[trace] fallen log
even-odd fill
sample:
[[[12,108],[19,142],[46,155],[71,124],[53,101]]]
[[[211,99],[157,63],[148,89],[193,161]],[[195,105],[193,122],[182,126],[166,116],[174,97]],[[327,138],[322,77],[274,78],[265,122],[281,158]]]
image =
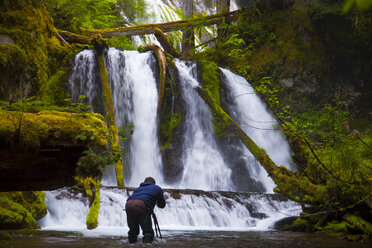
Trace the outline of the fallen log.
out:
[[[67,41],[71,43],[91,44],[92,40],[92,36],[100,34],[104,38],[108,38],[118,36],[128,36],[150,34],[155,34],[155,28],[161,29],[163,32],[167,32],[179,30],[184,30],[195,27],[200,26],[206,26],[214,24],[220,24],[227,20],[231,21],[236,19],[241,10],[236,11],[219,14],[211,15],[203,17],[192,18],[178,21],[164,23],[148,24],[136,26],[127,27],[123,27],[104,29],[99,29],[88,32],[83,35],[79,35],[66,31],[62,30],[58,30],[59,34]]]
[[[172,43],[163,31],[157,28],[155,28],[155,35],[157,39],[163,48],[165,52],[166,52],[170,54],[175,58],[179,57],[181,56],[179,52],[174,48]]]

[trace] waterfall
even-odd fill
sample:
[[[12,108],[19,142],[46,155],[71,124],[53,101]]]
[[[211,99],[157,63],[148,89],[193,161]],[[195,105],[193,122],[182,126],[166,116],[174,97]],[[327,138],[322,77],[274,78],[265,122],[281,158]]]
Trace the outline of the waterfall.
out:
[[[70,89],[72,102],[80,102],[79,96],[84,95],[87,97],[82,101],[87,105],[91,106],[91,111],[99,113],[105,115],[103,100],[102,86],[100,82],[98,71],[98,67],[94,51],[90,50],[84,50],[76,55],[74,61],[71,75],[68,84]]]
[[[138,22],[138,20],[129,20],[134,24],[162,23],[167,22],[177,21],[182,19],[182,15],[176,10],[181,10],[183,4],[182,0],[146,0],[147,8],[147,17],[141,19],[141,23]],[[213,26],[209,27],[199,27],[198,32],[195,33],[195,45],[197,46],[202,43],[216,36],[216,28],[214,24]],[[207,6],[204,0],[194,0],[194,14],[203,16],[206,15],[216,14],[216,6]],[[154,34],[148,34],[150,35],[132,36],[132,43],[138,46],[153,43],[161,47],[161,46]],[[181,50],[182,36],[182,31],[173,31],[166,34],[172,41],[176,49]],[[197,48],[198,51],[203,50],[201,46]]]
[[[183,191],[179,192],[165,189],[164,195],[166,199],[167,205],[164,209],[155,208],[155,212],[162,230],[227,230],[231,231],[266,230],[272,227],[273,223],[278,220],[289,215],[298,215],[300,210],[300,206],[290,201],[283,200],[272,194],[254,194],[225,192]],[[85,226],[85,218],[89,210],[88,200],[79,193],[75,192],[71,189],[61,189],[49,192],[46,192],[46,203],[48,207],[48,214],[42,219],[39,222],[43,229],[60,230],[69,230],[80,231],[88,235],[101,234],[117,235],[122,236],[127,234],[126,214],[123,208],[128,197],[133,192],[122,189],[102,187],[100,191],[101,193],[101,207],[98,218],[99,225],[96,230],[87,230]]]
[[[289,146],[278,126],[279,124],[260,97],[255,93],[253,88],[244,77],[237,75],[226,69],[220,68],[220,69],[225,77],[225,82],[230,94],[233,104],[229,105],[230,110],[232,113],[232,117],[245,132],[257,145],[265,150],[273,161],[278,165],[283,165],[290,169],[294,169],[291,159],[291,154]]]
[[[183,149],[184,153],[182,158],[184,170],[182,179],[180,183],[177,187],[186,188],[197,188],[205,190],[233,190],[230,180],[231,169],[226,166],[222,156],[217,147],[214,137],[214,130],[212,120],[212,116],[208,106],[196,93],[193,87],[198,86],[196,70],[196,63],[186,64],[186,62],[179,60],[174,60],[179,72],[182,93],[182,97],[186,106],[186,130],[184,134],[184,145]]]
[[[271,192],[274,184],[248,150],[235,138],[227,137],[228,140],[219,140],[214,137],[213,119],[210,109],[193,88],[199,86],[196,63],[175,59],[180,85],[180,96],[185,106],[184,129],[180,135],[182,150],[181,161],[183,168],[181,180],[170,187],[178,189],[188,188],[205,190],[209,192],[194,190],[165,190],[167,207],[163,209],[156,209],[161,229],[172,230],[269,230],[275,221],[290,215],[298,215],[301,209],[299,205],[292,202],[280,199],[274,194],[231,192],[226,191],[242,191]],[[158,93],[156,81],[156,60],[152,52],[122,51],[111,47],[106,53],[106,65],[110,82],[117,126],[125,129],[127,123],[134,125],[134,134],[122,145],[126,146],[125,168],[126,185],[136,187],[147,176],[153,176],[161,187],[165,186],[162,174],[162,163],[157,132],[158,128],[157,111]],[[46,203],[48,207],[48,213],[39,223],[43,229],[72,230],[84,231],[87,235],[94,233],[105,233],[125,235],[127,228],[124,207],[128,194],[128,190],[106,187],[108,185],[115,185],[114,172],[112,166],[104,175],[101,191],[101,206],[98,219],[98,229],[89,232],[84,224],[89,208],[88,200],[79,193],[70,188],[46,192]],[[275,163],[292,168],[289,147],[279,130],[272,130],[277,122],[260,98],[254,93],[253,89],[245,79],[221,67],[222,85],[228,113],[255,142],[266,150]],[[86,101],[91,104],[94,111],[104,104],[101,85],[98,79],[94,52],[87,50],[76,55],[73,70],[69,81],[72,97],[77,100],[78,95],[83,94],[87,96]]]
[[[111,87],[116,119],[118,127],[125,128],[127,124],[134,125],[134,130],[133,134],[129,139],[129,145],[128,158],[130,167],[128,169],[131,176],[127,180],[126,186],[136,186],[140,184],[147,175],[152,175],[161,185],[162,181],[162,165],[158,143],[157,130],[157,113],[158,93],[156,85],[156,80],[152,69],[155,59],[151,52],[144,53],[140,53],[136,51],[121,51],[114,48],[109,48],[107,56],[107,69]]]
[[[266,107],[264,102],[260,98],[254,91],[253,87],[242,77],[233,73],[226,69],[220,68],[227,90],[227,96],[229,100],[228,111],[230,115],[250,138],[260,147],[264,149],[275,163],[279,165],[283,165],[290,169],[294,169],[291,159],[291,154],[289,146],[280,130],[277,129],[278,124],[276,120]],[[253,158],[253,156],[245,146],[240,141],[239,148],[242,152],[242,156],[247,161],[251,161],[246,163],[247,168],[250,172],[251,179],[252,178],[263,183],[267,192],[272,192],[272,190],[275,185],[264,169]]]

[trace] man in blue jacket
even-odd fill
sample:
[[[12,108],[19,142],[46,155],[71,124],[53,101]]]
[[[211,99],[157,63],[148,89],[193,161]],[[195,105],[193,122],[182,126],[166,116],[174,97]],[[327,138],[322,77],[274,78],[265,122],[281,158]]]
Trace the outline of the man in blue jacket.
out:
[[[150,177],[147,177],[144,182],[140,184],[140,187],[136,188],[131,196],[127,199],[126,206],[127,222],[129,229],[128,235],[129,243],[135,243],[139,234],[139,227],[140,225],[144,235],[142,241],[144,243],[152,243],[154,236],[154,232],[152,226],[151,215],[156,204],[160,208],[164,208],[166,204],[163,194],[163,190],[158,186],[154,184],[156,184],[154,178]]]

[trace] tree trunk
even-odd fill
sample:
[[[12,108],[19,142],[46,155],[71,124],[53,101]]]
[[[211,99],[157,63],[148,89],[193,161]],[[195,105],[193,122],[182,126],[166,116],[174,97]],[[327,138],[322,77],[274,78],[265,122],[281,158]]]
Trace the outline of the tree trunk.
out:
[[[186,57],[190,56],[190,52],[195,48],[194,31],[193,27],[191,27],[187,29],[182,31],[183,35],[182,40],[182,54],[185,58]],[[185,19],[192,18],[193,16],[193,0],[184,0],[183,3],[182,9],[183,13]]]
[[[98,59],[98,63],[104,98],[106,111],[107,126],[111,137],[111,146],[112,152],[115,162],[115,168],[116,174],[117,184],[119,188],[124,188],[123,172],[123,168],[119,144],[119,140],[118,136],[113,103],[112,98],[109,80],[105,64],[104,55],[104,47],[101,43],[99,46],[97,41],[95,45]]]
[[[155,35],[157,39],[163,48],[165,52],[166,52],[170,54],[175,58],[180,57],[180,53],[174,48],[173,44],[168,38],[166,34],[161,30],[157,28],[155,28]]]
[[[217,1],[217,13],[219,14],[224,13],[228,13],[230,8],[230,0],[219,0],[221,1]],[[223,36],[225,32],[225,28],[221,27],[218,27],[218,37],[223,37]],[[226,21],[224,18],[223,23],[224,24],[229,23],[229,21]]]
[[[217,13],[225,13],[229,12],[230,8],[230,0],[218,0],[217,3]]]

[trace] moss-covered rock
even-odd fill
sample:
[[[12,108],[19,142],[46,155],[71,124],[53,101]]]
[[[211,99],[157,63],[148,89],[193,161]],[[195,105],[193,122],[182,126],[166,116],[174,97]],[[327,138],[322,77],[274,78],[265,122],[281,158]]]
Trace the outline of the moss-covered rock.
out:
[[[104,119],[100,114],[90,113],[71,113],[47,110],[36,113],[24,113],[20,111],[12,111],[0,110],[0,154],[1,158],[0,165],[0,190],[4,191],[15,190],[50,190],[66,186],[72,186],[74,182],[73,178],[76,173],[77,163],[80,157],[83,156],[83,151],[92,148],[96,148],[107,149],[107,141],[108,133]]]
[[[0,9],[0,35],[9,37],[13,42],[2,43],[0,46],[0,81],[2,86],[0,92],[0,100],[15,101],[33,96],[43,97],[47,100],[54,104],[60,104],[64,102],[57,97],[66,95],[65,89],[59,87],[65,79],[61,77],[61,70],[66,72],[68,69],[68,62],[73,54],[73,50],[69,47],[61,43],[57,36],[57,30],[53,27],[53,22],[45,6],[39,1],[17,0],[3,0]],[[56,95],[57,99],[53,98]]]
[[[0,113],[0,146],[6,146],[23,150],[23,151],[32,149],[36,150],[43,145],[48,144],[66,143],[83,145],[107,147],[107,129],[103,118],[100,114],[90,113],[80,114],[46,110],[36,113],[23,113],[20,111],[8,111],[2,110]]]
[[[183,141],[179,138],[183,135],[185,122],[186,106],[182,100],[178,72],[171,54],[165,53],[167,66],[167,75],[165,85],[163,100],[158,113],[159,117],[159,140],[163,161],[163,171],[166,182],[172,183],[177,182],[182,174],[183,168],[181,159],[183,150]]]
[[[47,212],[46,210],[47,208],[44,202],[45,194],[42,192],[0,192],[0,229],[9,229],[32,228],[40,228],[35,221],[45,216]]]

